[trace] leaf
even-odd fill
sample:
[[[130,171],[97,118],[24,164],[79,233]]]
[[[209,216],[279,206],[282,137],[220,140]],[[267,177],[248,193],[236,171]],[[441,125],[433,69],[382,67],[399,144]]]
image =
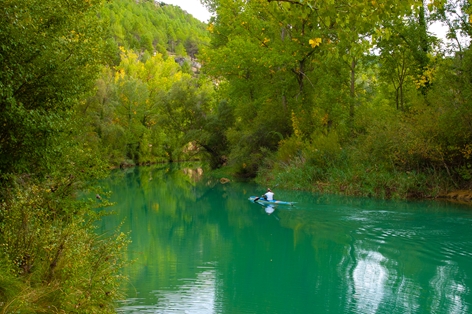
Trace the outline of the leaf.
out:
[[[322,39],[320,38],[313,38],[315,39],[311,39],[309,40],[309,44],[310,44],[312,48],[314,48],[320,45],[322,41]]]

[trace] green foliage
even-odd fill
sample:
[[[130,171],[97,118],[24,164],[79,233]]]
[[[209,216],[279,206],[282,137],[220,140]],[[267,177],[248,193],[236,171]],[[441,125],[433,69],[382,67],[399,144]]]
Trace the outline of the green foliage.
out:
[[[241,175],[252,177],[258,174],[257,181],[283,183],[292,187],[386,197],[406,197],[410,195],[435,195],[452,187],[468,186],[470,178],[470,128],[466,120],[470,120],[468,101],[470,88],[468,49],[449,60],[436,52],[437,40],[426,33],[427,15],[422,1],[390,2],[338,2],[335,7],[329,2],[303,1],[266,1],[234,2],[223,0],[204,1],[217,15],[209,26],[213,45],[203,53],[205,73],[224,83],[224,88],[219,89],[220,96],[228,99],[235,109],[235,125],[226,132],[231,148],[229,163]],[[447,22],[447,13],[455,8],[436,1],[427,7]],[[451,31],[462,29],[465,34],[471,26],[459,23],[460,17],[452,22]],[[461,2],[462,12],[468,12],[468,6]],[[278,134],[280,139],[272,139],[266,134]],[[438,185],[426,184],[433,179]]]
[[[142,60],[137,53],[121,48],[121,62],[116,68],[103,71],[103,78],[97,82],[97,94],[81,106],[81,111],[93,133],[94,142],[98,143],[96,147],[108,161],[115,165],[121,164],[127,159],[138,164],[144,164],[167,161],[174,161],[198,158],[209,158],[212,167],[220,167],[226,160],[227,142],[224,131],[233,124],[232,109],[223,102],[217,107],[214,98],[214,83],[205,78],[195,75],[187,64],[187,70],[171,58],[165,59],[160,53]]]
[[[125,236],[119,233],[106,237],[100,237],[94,232],[93,221],[98,217],[87,209],[94,203],[78,204],[67,199],[57,198],[56,193],[64,195],[60,188],[54,191],[33,183],[24,181],[10,191],[9,201],[2,203],[0,210],[1,231],[0,236],[1,249],[0,254],[0,264],[3,269],[0,282],[0,300],[4,312],[32,312],[37,313],[58,312],[113,313],[115,300],[121,297],[118,293],[122,278],[119,272],[123,262],[122,255],[127,241]]]
[[[208,43],[208,37],[205,26],[203,23],[189,15],[176,6],[150,1],[117,0],[113,1],[106,5],[102,11],[102,17],[110,23],[111,34],[110,35],[115,47],[121,46],[128,50],[133,50],[137,52],[148,52],[151,56],[155,53],[159,53],[166,56],[168,52],[180,56],[188,56],[195,58],[199,51],[199,47]]]
[[[17,171],[37,172],[49,155],[44,153],[56,149],[49,140],[56,134],[64,131],[63,116],[82,97],[90,90],[96,77],[98,66],[103,63],[102,34],[102,24],[95,18],[101,1],[73,1],[69,6],[59,1],[49,0],[47,1],[12,1],[2,4],[0,16],[0,58],[1,62],[0,79],[0,153],[3,157],[0,163],[0,174],[4,176]]]
[[[327,193],[402,199],[413,197],[427,197],[438,194],[444,187],[451,183],[443,174],[426,170],[422,172],[400,170],[385,166],[372,159],[365,160],[359,159],[357,147],[348,147],[328,155],[322,150],[313,155],[306,154],[313,148],[308,146],[304,154],[291,158],[289,162],[282,163],[276,159],[272,162],[273,166],[271,171],[261,170],[256,181],[261,184],[277,185],[281,187],[292,189],[309,190],[323,193]],[[331,144],[325,141],[326,145],[331,146]],[[307,161],[307,157],[312,158]]]
[[[117,69],[106,74],[100,83],[98,95],[88,103],[85,112],[89,117],[96,144],[110,160],[121,161],[128,158],[140,163],[177,160],[205,156],[215,168],[226,163],[242,177],[262,176],[273,179],[276,172],[301,167],[309,180],[317,182],[345,182],[331,186],[346,186],[347,177],[355,182],[360,165],[366,169],[381,169],[378,183],[370,173],[364,177],[374,191],[385,191],[384,183],[393,184],[388,174],[416,173],[420,176],[445,176],[440,184],[464,184],[469,176],[470,139],[466,120],[470,118],[467,103],[468,87],[467,68],[469,63],[466,50],[453,62],[433,53],[437,41],[426,33],[426,15],[421,1],[393,2],[341,2],[336,5],[311,1],[298,2],[268,1],[233,2],[224,0],[206,0],[206,4],[217,14],[208,27],[212,38],[211,45],[202,50],[200,36],[188,36],[187,25],[175,7],[147,2],[120,1],[109,5],[104,14],[111,23],[116,42],[127,48]],[[207,80],[197,76],[190,70],[190,63],[183,61],[180,68],[167,59],[167,52],[184,54],[184,48],[188,54],[198,54],[204,66],[201,72],[216,81],[216,95]],[[437,17],[445,10],[453,9],[439,6]],[[409,193],[384,193],[383,195],[405,195]],[[362,189],[362,185],[353,184],[353,190]],[[455,100],[446,105],[448,98]]]
[[[121,280],[120,269],[123,263],[122,254],[126,247],[127,238],[119,233],[107,236],[99,236],[94,229],[94,222],[102,216],[96,213],[97,209],[109,205],[106,199],[81,202],[77,201],[77,190],[86,188],[89,184],[107,173],[107,168],[90,146],[87,131],[80,127],[84,124],[79,120],[66,119],[62,122],[70,134],[60,133],[52,139],[58,146],[56,151],[48,152],[45,161],[49,171],[46,178],[36,177],[27,173],[11,176],[10,184],[4,186],[0,208],[0,268],[5,270],[0,277],[0,301],[5,312],[44,313],[56,312],[113,313],[115,300],[121,297]]]
[[[105,237],[98,236],[92,224],[101,217],[94,210],[108,204],[106,200],[83,202],[77,201],[77,193],[106,173],[106,166],[94,150],[98,145],[89,136],[90,130],[75,110],[91,92],[102,65],[107,63],[103,27],[98,17],[102,2],[98,0],[65,2],[53,0],[5,1],[0,9],[0,61],[0,153],[2,157],[0,164],[0,305],[3,313],[114,313],[114,300],[120,297],[120,268],[123,262],[121,257],[127,241],[125,236],[119,233]]]
[[[277,160],[282,163],[289,163],[296,158],[301,156],[303,146],[304,146],[303,142],[298,138],[294,136],[280,142],[280,144],[279,148],[277,152]]]

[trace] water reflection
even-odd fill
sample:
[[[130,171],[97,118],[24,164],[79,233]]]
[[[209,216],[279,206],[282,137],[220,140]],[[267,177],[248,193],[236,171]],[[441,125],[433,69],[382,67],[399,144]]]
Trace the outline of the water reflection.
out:
[[[466,295],[470,293],[465,285],[461,282],[455,281],[455,278],[461,278],[459,269],[455,264],[450,262],[446,265],[437,267],[435,277],[431,278],[430,285],[433,292],[432,299],[432,312],[436,312],[439,313],[444,309],[448,310],[446,312],[450,314],[469,313],[469,307],[463,299]]]
[[[155,291],[157,310],[155,313],[169,313],[173,312],[178,313],[218,313],[218,308],[216,305],[216,297],[217,293],[216,288],[216,279],[215,270],[209,270],[198,274],[197,279],[182,279],[182,284],[170,291],[163,291],[161,290]],[[172,308],[172,312],[168,310]]]
[[[135,261],[125,272],[131,281],[127,300],[119,310],[124,313],[344,313],[362,314],[367,313],[470,313],[472,298],[471,238],[472,212],[458,207],[441,207],[435,203],[389,202],[364,199],[329,197],[289,191],[277,191],[281,199],[297,200],[296,206],[263,207],[248,201],[248,195],[260,195],[265,188],[251,184],[213,180],[205,177],[198,167],[164,167],[160,168],[138,168],[120,172],[106,183],[113,192],[117,215],[104,219],[101,231],[112,229],[124,221],[123,231],[131,231],[132,245],[129,249],[128,258]]]
[[[420,287],[412,280],[404,276],[394,276],[395,279],[389,283],[391,288],[390,289],[391,291],[389,295],[390,300],[388,308],[396,309],[391,311],[391,313],[407,314],[412,313],[421,313],[420,308]]]
[[[169,290],[155,290],[150,292],[154,297],[153,305],[149,304],[145,305],[135,305],[142,299],[134,298],[123,303],[133,303],[133,305],[125,305],[119,308],[118,312],[124,313],[129,312],[141,312],[141,310],[151,313],[219,313],[219,308],[217,305],[217,295],[215,270],[208,270],[199,273],[196,279],[181,279],[181,284]]]
[[[385,293],[385,285],[387,281],[388,273],[381,264],[386,258],[377,252],[359,250],[356,254],[356,264],[352,276],[354,287],[354,298],[358,313],[376,313],[383,298]]]
[[[269,215],[273,213],[274,213],[275,209],[275,207],[270,205],[269,205],[265,207],[265,212]]]

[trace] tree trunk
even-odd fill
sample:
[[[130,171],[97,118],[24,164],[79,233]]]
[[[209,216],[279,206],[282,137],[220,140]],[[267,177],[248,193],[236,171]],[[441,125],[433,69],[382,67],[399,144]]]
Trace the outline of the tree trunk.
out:
[[[351,76],[350,81],[350,100],[349,115],[351,122],[352,122],[354,118],[355,104],[355,74],[356,60],[357,59],[353,58],[350,69]]]

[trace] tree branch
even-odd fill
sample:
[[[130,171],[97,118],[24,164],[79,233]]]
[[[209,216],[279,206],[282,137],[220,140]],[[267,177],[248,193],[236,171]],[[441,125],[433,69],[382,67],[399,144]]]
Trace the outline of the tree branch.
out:
[[[293,0],[266,0],[270,3],[271,2],[285,2],[295,4],[302,6],[304,6],[303,4],[297,1]]]

